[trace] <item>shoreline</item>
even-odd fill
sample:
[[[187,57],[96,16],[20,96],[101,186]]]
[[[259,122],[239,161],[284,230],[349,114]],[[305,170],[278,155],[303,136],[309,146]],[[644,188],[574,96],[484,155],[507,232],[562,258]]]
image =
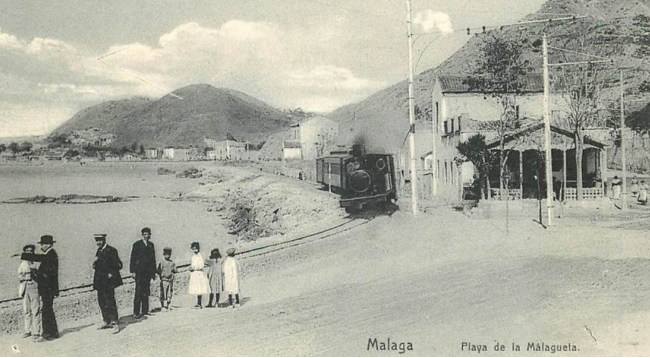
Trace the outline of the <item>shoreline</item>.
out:
[[[255,171],[255,168],[198,166],[204,175],[198,179],[188,179],[162,175],[158,177],[168,177],[174,187],[184,187],[184,190],[170,192],[165,195],[156,195],[143,198],[138,202],[150,202],[154,207],[166,204],[154,204],[162,199],[170,205],[179,204],[199,207],[200,211],[211,217],[211,222],[223,228],[224,234],[232,224],[238,203],[242,202],[253,203],[256,214],[249,223],[261,237],[248,236],[246,240],[241,236],[219,234],[219,249],[234,246],[240,251],[277,244],[303,235],[312,233],[341,222],[344,216],[338,205],[336,198],[316,189],[310,184],[270,174]],[[61,320],[78,320],[96,314],[96,299],[87,280],[82,277],[61,288],[66,289],[81,285],[82,289],[72,290],[55,301],[55,307]],[[10,334],[21,328],[21,313],[20,300],[0,304],[0,316],[5,324],[0,334]],[[117,303],[122,307],[129,307],[133,288],[128,279],[125,285],[116,290]],[[120,211],[119,203],[111,203],[116,206],[100,205],[102,212],[106,210]],[[188,276],[180,273],[178,290],[182,291]],[[175,249],[175,262],[180,265],[184,264],[182,248],[179,255]],[[119,248],[123,262],[128,262],[128,252],[123,248]],[[56,205],[55,208],[70,207],[82,208],[88,206],[78,205]],[[157,295],[157,281],[152,284],[152,297]],[[49,205],[25,205],[31,209]],[[190,232],[189,237],[197,237],[191,233],[196,227],[187,227]],[[208,241],[203,251],[204,255],[211,245]],[[173,168],[186,168],[187,164],[180,164]],[[128,271],[123,269],[122,275],[129,278]],[[157,247],[163,243],[154,239]],[[146,167],[153,169],[160,167],[156,165]],[[70,256],[61,265],[69,263]],[[268,214],[275,211],[274,217]],[[320,220],[311,219],[319,216]],[[14,286],[9,286],[9,293]]]

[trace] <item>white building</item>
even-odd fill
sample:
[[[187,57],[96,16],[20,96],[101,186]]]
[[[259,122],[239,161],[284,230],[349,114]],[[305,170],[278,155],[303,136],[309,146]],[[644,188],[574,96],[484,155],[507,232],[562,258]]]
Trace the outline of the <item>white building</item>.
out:
[[[182,147],[177,148],[173,147],[168,147],[163,149],[163,159],[166,159],[176,161],[185,161],[190,160],[190,149]]]
[[[209,139],[203,140],[207,145],[214,149],[207,152],[208,159],[213,160],[247,160],[246,151],[246,143],[239,142],[230,140],[220,141],[219,142]]]
[[[313,160],[320,156],[322,156],[327,145],[335,139],[339,131],[339,123],[322,116],[315,116],[291,127],[283,144],[283,149],[284,159],[292,159]]]
[[[465,77],[455,76],[442,76],[437,78],[432,94],[432,124],[428,124],[428,148],[426,152],[417,151],[417,155],[425,172],[429,172],[428,180],[432,181],[435,174],[436,183],[436,197],[452,200],[458,200],[463,187],[467,187],[473,182],[476,171],[472,163],[460,161],[460,156],[456,148],[458,144],[477,134],[482,134],[493,151],[498,149],[493,146],[498,137],[497,126],[501,117],[502,107],[492,95],[470,89],[464,82]],[[511,150],[508,160],[508,164],[514,176],[511,183],[519,190],[518,197],[529,195],[532,187],[537,187],[530,182],[533,175],[529,169],[526,173],[526,165],[536,156],[539,124],[543,122],[543,81],[541,75],[527,75],[525,79],[524,89],[516,97],[515,114],[522,124],[522,128],[509,134],[512,138],[509,143]],[[554,125],[552,138],[553,146],[554,176],[561,176],[562,164],[563,153],[570,150],[566,132]],[[552,114],[552,123],[557,124],[566,113],[567,103],[558,93],[549,97]],[[597,175],[601,160],[599,156],[602,143],[591,140],[592,146],[590,152],[586,152],[586,163],[593,163],[592,174]],[[491,188],[498,188],[498,168],[496,174],[490,172]],[[567,161],[570,167],[574,157]],[[418,128],[416,135],[422,130]],[[432,153],[431,148],[436,148]]]

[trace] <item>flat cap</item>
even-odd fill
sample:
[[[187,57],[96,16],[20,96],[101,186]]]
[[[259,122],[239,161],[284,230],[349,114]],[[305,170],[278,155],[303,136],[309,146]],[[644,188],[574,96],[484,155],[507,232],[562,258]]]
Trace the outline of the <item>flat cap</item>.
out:
[[[95,241],[96,240],[105,240],[107,235],[108,234],[94,234]]]

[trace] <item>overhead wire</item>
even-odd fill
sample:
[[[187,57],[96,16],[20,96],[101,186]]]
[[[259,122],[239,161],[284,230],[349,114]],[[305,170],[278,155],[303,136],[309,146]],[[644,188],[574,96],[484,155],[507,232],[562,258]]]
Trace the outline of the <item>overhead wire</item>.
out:
[[[117,66],[110,64],[99,58],[97,60],[102,63],[106,65],[128,74],[134,78],[138,79],[138,80],[155,88],[174,97],[182,100],[183,98],[177,95],[150,82],[124,69],[118,66]]]

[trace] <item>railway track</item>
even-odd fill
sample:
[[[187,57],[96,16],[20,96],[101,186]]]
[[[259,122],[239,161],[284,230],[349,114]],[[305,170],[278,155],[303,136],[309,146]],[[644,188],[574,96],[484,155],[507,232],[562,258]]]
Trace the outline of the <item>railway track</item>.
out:
[[[235,254],[243,260],[264,255],[328,238],[351,230],[371,222],[372,218],[351,218],[351,219],[323,230],[305,235],[285,241],[262,246],[240,251]],[[67,297],[89,292],[93,291],[92,283],[63,288],[60,291],[60,297]],[[22,299],[19,297],[0,300],[0,308],[5,308],[14,305],[20,304]],[[179,273],[188,272],[189,263],[184,263],[177,266]],[[133,284],[134,280],[131,275],[122,276],[124,285]]]

